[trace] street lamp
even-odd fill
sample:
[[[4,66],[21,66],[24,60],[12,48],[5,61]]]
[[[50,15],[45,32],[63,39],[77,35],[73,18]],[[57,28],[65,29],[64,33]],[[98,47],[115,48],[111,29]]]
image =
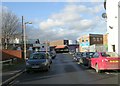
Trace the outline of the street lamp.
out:
[[[24,58],[26,61],[26,34],[25,30],[26,28],[26,24],[32,24],[32,22],[26,22],[25,21],[23,30],[23,34],[24,40],[23,38],[24,42]]]

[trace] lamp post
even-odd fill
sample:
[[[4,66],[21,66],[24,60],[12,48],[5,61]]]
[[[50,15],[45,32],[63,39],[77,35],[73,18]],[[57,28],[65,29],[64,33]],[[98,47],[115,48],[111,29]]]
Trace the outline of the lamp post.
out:
[[[23,35],[24,39],[23,37],[24,43],[24,58],[26,61],[26,34],[25,30],[26,28],[26,24],[32,24],[32,22],[25,22],[24,24]]]

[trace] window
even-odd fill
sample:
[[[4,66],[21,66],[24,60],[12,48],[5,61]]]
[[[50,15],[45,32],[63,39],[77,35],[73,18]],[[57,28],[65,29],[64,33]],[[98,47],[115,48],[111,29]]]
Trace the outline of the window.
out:
[[[93,37],[93,41],[96,41],[96,39],[97,38]]]
[[[99,40],[99,38],[95,38],[97,39],[98,42]]]
[[[101,42],[103,39],[104,38],[100,38]]]
[[[94,58],[98,58],[99,57],[99,53],[95,53],[93,56]]]
[[[115,45],[112,45],[113,51],[114,53],[115,51]]]
[[[110,55],[105,53],[106,52],[102,52],[101,55],[104,57],[110,57]]]
[[[85,41],[88,42],[88,40]]]
[[[45,59],[45,54],[41,54],[37,53],[39,54],[32,54],[30,57],[30,59]]]
[[[84,42],[84,40],[81,41]]]

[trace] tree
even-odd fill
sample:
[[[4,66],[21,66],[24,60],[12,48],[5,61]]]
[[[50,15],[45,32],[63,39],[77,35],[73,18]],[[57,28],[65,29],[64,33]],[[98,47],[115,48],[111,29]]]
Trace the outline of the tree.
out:
[[[10,40],[14,40],[12,39],[16,36],[14,35],[19,35],[17,34],[21,35],[20,25],[21,27],[19,20],[20,19],[16,16],[18,15],[16,15],[10,11],[6,9],[3,9],[2,7],[2,16],[1,14],[2,18],[1,16],[2,22],[2,28],[1,26],[2,34],[2,42],[3,48],[7,49],[10,43]]]

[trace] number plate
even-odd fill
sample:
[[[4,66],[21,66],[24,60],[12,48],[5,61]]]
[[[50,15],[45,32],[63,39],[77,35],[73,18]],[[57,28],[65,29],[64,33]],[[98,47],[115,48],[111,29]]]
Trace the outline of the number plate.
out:
[[[39,68],[39,66],[32,66],[32,68]]]
[[[118,63],[120,61],[109,61],[112,63]]]

